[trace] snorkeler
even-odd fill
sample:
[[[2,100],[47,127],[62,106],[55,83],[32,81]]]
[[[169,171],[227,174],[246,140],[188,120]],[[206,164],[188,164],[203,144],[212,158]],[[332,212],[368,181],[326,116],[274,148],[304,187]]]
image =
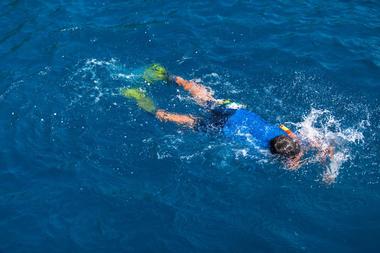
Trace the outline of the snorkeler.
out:
[[[285,160],[286,165],[290,169],[298,169],[301,164],[301,158],[310,148],[314,148],[318,150],[321,161],[326,160],[327,157],[333,158],[333,149],[330,147],[323,147],[316,142],[310,140],[306,143],[302,138],[283,125],[274,125],[269,123],[255,113],[246,109],[246,106],[227,100],[214,98],[212,90],[197,82],[185,80],[182,77],[169,74],[163,67],[157,64],[154,64],[144,72],[143,78],[146,82],[151,83],[161,80],[177,84],[190,94],[197,104],[201,106],[209,112],[210,117],[205,118],[169,112],[162,109],[156,109],[151,99],[147,97],[141,89],[124,88],[120,91],[125,97],[134,99],[141,108],[148,112],[153,114],[158,120],[172,122],[199,131],[211,133],[220,132],[230,139],[241,142],[252,143],[259,148],[268,150],[273,154]],[[335,179],[326,174],[324,176],[324,182],[330,182]]]

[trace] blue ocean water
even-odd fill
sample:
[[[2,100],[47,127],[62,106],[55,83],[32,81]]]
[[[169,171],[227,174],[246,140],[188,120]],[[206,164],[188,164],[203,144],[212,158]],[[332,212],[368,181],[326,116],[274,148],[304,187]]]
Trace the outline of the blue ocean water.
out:
[[[77,1],[3,0],[0,4],[0,140],[2,147],[0,154],[0,252],[378,252],[380,229],[380,136],[380,5],[378,1],[137,1]],[[143,87],[160,107],[174,112],[200,115],[204,113],[183,91],[174,86],[161,83],[149,86],[141,81],[142,69],[153,62],[162,63],[173,73],[202,82],[214,90],[218,98],[229,98],[244,104],[273,123],[284,123],[304,133],[335,144],[339,155],[338,163],[325,165],[310,161],[297,171],[290,171],[272,157],[232,143],[220,136],[206,135],[156,120],[119,95],[119,87]],[[335,183],[328,185],[321,178],[326,169],[336,176]]]

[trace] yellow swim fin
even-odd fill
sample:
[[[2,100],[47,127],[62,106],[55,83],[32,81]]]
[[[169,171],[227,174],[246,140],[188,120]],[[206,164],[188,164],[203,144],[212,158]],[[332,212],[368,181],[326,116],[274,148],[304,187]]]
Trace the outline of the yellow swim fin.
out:
[[[148,97],[146,95],[142,90],[135,88],[122,88],[120,91],[121,95],[122,95],[127,98],[135,100],[138,106],[142,109],[150,113],[155,113],[156,109],[156,108],[152,100]]]
[[[148,84],[152,84],[157,81],[164,81],[168,80],[168,76],[169,76],[167,71],[162,65],[158,64],[153,64],[150,66],[144,71],[143,78]]]

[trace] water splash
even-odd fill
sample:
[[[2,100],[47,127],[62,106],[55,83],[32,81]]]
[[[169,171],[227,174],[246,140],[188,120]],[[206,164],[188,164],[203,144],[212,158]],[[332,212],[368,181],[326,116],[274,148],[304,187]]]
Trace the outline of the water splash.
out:
[[[94,79],[96,76],[96,72],[100,70],[96,68],[104,69],[108,72],[109,76],[114,80],[118,80],[132,82],[136,82],[141,81],[141,77],[143,72],[142,69],[129,69],[117,59],[113,58],[109,60],[99,60],[94,58],[92,59],[87,59],[83,67],[78,72],[89,72]]]
[[[93,58],[83,60],[77,63],[73,72],[68,78],[65,85],[71,87],[71,90],[74,91],[72,100],[70,106],[80,103],[96,104],[103,98],[110,96],[119,96],[119,87],[129,87],[140,86],[143,80],[141,77],[143,72],[142,69],[134,69],[123,64],[117,59],[113,58],[105,60],[101,60]]]
[[[362,122],[356,126],[344,128],[340,120],[336,119],[330,111],[326,110],[320,110],[312,108],[309,114],[305,116],[301,122],[293,124],[296,128],[299,135],[306,143],[313,143],[317,146],[319,150],[327,150],[332,146],[334,150],[334,154],[329,162],[324,163],[325,169],[323,173],[323,181],[327,183],[333,183],[336,179],[343,164],[352,158],[352,149],[355,143],[357,145],[364,142],[363,130],[368,123],[364,123]],[[308,159],[306,163],[312,163],[321,162],[322,157],[317,155],[315,159]]]

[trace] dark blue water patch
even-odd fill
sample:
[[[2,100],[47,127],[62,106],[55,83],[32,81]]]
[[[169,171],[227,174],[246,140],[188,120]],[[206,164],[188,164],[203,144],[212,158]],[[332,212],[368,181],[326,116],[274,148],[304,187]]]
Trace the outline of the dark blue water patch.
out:
[[[3,148],[0,154],[0,210],[1,218],[0,250],[6,252],[278,252],[377,252],[379,228],[379,181],[380,75],[379,4],[375,1],[329,1],[284,1],[274,2],[230,1],[208,2],[126,1],[3,1],[0,5],[0,124],[0,138]],[[172,73],[201,81],[213,89],[217,98],[231,98],[275,123],[286,123],[295,128],[301,128],[315,116],[313,129],[337,139],[345,159],[340,166],[336,183],[327,186],[321,179],[325,168],[317,163],[307,164],[296,172],[287,171],[282,164],[271,156],[261,154],[246,146],[230,142],[219,135],[207,135],[156,120],[119,95],[119,87],[142,87],[159,107],[175,112],[202,116],[206,114],[181,90],[173,84],[158,83],[151,86],[144,84],[139,76],[145,67],[153,62],[163,63]]]

